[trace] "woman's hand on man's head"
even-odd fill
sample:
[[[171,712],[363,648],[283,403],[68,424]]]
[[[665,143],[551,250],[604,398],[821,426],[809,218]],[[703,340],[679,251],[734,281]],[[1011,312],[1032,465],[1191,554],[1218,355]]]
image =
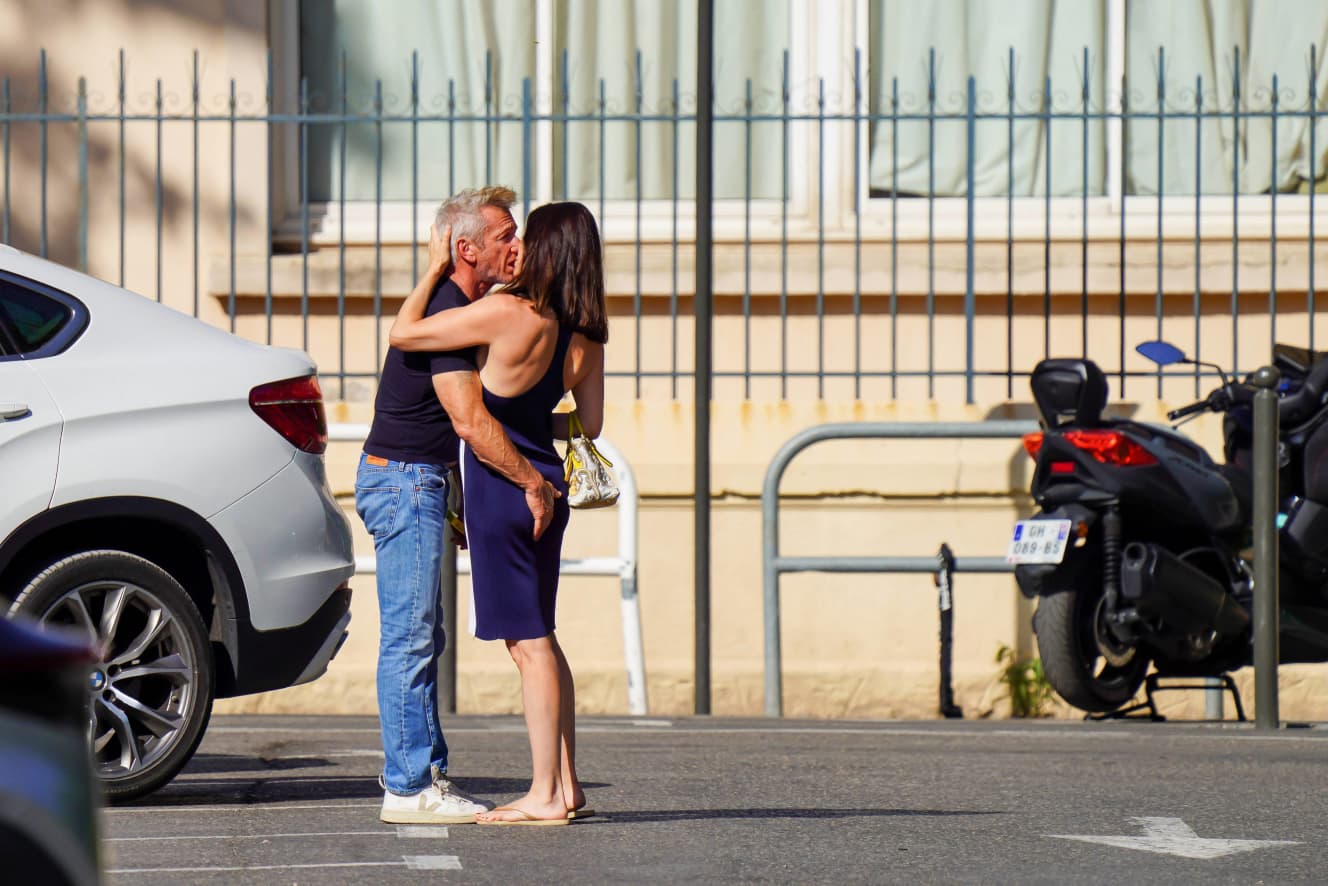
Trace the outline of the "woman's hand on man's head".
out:
[[[438,273],[446,270],[451,265],[451,225],[445,226],[441,234],[435,225],[431,225],[428,249],[428,259],[431,271]]]

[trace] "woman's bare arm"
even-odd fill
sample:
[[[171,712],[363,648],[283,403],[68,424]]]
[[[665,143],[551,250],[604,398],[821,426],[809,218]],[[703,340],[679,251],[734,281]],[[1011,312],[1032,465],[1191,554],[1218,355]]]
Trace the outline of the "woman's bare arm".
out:
[[[448,351],[468,347],[492,344],[511,324],[511,297],[495,294],[457,308],[453,308],[417,319],[403,320],[400,313],[389,334],[389,344],[403,351]],[[414,293],[407,301],[414,298]]]
[[[441,234],[431,225],[428,264],[425,271],[409,296],[403,301],[389,334],[389,344],[403,351],[446,351],[473,346],[490,344],[506,325],[504,300],[484,298],[464,306],[424,316],[430,297],[450,264],[450,225]]]
[[[507,325],[505,310],[510,307],[503,299],[484,298],[464,306],[424,316],[431,295],[450,263],[449,248],[450,226],[441,234],[431,226],[428,266],[412,292],[402,303],[389,334],[389,344],[403,351],[447,351],[471,346],[491,344],[493,340]]]
[[[576,410],[587,436],[593,439],[602,434],[604,414],[604,349],[602,344],[585,340],[581,351],[582,361],[571,389],[575,403]],[[566,439],[567,421],[564,417],[561,423],[555,415],[555,437],[562,430],[562,439]]]

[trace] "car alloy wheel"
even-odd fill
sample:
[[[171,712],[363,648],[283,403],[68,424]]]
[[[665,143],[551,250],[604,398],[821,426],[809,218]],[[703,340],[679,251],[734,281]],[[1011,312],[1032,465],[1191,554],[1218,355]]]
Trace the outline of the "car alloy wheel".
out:
[[[90,551],[62,559],[39,574],[16,599],[13,609],[34,615],[43,625],[58,625],[84,633],[98,649],[100,655],[89,676],[90,695],[89,740],[97,773],[111,799],[128,799],[152,791],[173,777],[194,753],[211,710],[213,672],[210,647],[196,605],[170,575],[147,560],[121,551]]]

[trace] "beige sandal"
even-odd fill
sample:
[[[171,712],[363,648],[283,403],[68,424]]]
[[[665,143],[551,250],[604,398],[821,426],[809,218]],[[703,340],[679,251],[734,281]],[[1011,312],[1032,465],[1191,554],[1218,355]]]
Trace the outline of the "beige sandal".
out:
[[[522,817],[515,820],[496,820],[476,819],[476,824],[483,825],[556,826],[564,826],[568,824],[570,816],[566,818],[540,819],[514,806],[500,806],[490,811],[494,813],[514,813]]]

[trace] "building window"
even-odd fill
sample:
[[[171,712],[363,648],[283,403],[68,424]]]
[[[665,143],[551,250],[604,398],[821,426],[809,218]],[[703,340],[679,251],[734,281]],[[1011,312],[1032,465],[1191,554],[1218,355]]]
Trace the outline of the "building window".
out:
[[[968,77],[975,80],[972,189],[981,198],[1066,198],[1068,212],[1114,212],[1131,196],[1221,195],[1300,191],[1328,182],[1328,6],[1316,0],[1175,0],[1013,0],[1000,6],[979,0],[727,0],[716,4],[715,188],[717,237],[746,237],[750,219],[764,220],[764,236],[833,230],[862,209],[871,232],[888,230],[863,198],[962,197],[968,192]],[[689,237],[694,170],[695,100],[696,0],[405,0],[379,5],[350,0],[306,0],[274,6],[274,46],[291,48],[281,108],[298,110],[303,81],[309,123],[280,133],[279,238],[299,237],[306,211],[315,237],[415,239],[438,199],[463,187],[494,181],[515,186],[524,201],[582,199],[601,215],[609,237]],[[920,225],[920,213],[900,203],[899,224]],[[941,207],[936,217],[943,229],[962,222]],[[1258,201],[1240,204],[1241,212],[1267,212]],[[1272,74],[1279,75],[1274,126]]]
[[[1126,5],[1125,63],[1128,109],[1146,119],[1130,119],[1125,127],[1125,193],[1177,195],[1288,192],[1303,191],[1328,173],[1328,127],[1323,100],[1328,94],[1328,5],[1316,0],[1243,0],[1234,3],[1182,2],[1159,3],[1130,0]],[[1317,94],[1317,138],[1311,139],[1311,96]],[[1162,121],[1149,120],[1162,108]]]
[[[1312,99],[1321,107],[1328,88],[1328,6],[1316,0],[1242,0],[1221,4],[1192,0],[1161,3],[1138,0],[1014,0],[997,6],[980,0],[871,0],[868,13],[869,107],[874,117],[870,141],[870,188],[874,195],[962,197],[968,190],[968,77],[975,78],[974,193],[978,196],[1096,196],[1261,193],[1303,190],[1328,172],[1328,124],[1321,109],[1311,151]]]
[[[308,199],[312,202],[436,200],[461,188],[488,182],[505,182],[542,199],[661,201],[693,198],[695,126],[675,119],[695,115],[696,3],[667,0],[487,0],[483,3],[398,0],[391,4],[370,4],[355,0],[302,0],[299,10],[299,75],[305,84],[307,111],[327,117],[307,126]],[[783,62],[790,39],[788,0],[728,0],[715,6],[717,112],[778,114]],[[780,197],[781,148],[779,123],[734,121],[716,123],[716,197],[733,199]],[[369,120],[380,106],[387,121]]]
[[[870,167],[870,185],[875,194],[962,196],[967,192],[968,78],[975,79],[975,108],[983,117],[974,126],[974,193],[978,196],[1072,195],[1105,192],[1105,123],[1099,118],[1084,117],[1085,125],[1073,125],[1059,116],[1095,112],[1103,106],[1106,0],[1013,0],[1000,4],[963,0],[920,3],[909,0],[872,0],[869,13],[870,103],[873,115]]]

